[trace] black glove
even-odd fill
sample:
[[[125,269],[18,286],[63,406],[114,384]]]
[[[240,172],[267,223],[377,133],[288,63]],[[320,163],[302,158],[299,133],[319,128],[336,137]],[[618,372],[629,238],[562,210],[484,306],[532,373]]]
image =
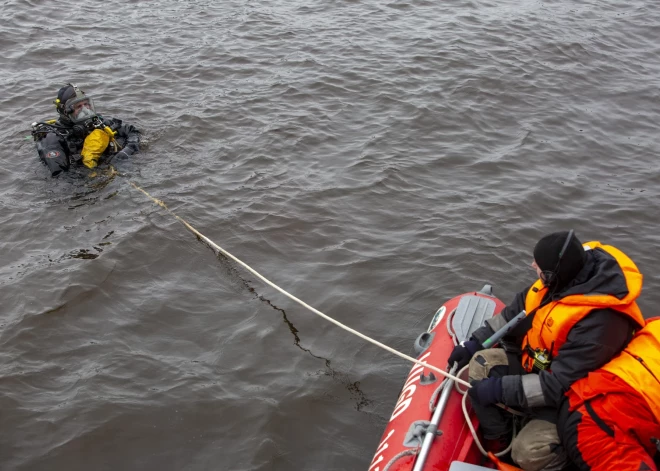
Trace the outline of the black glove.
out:
[[[458,370],[462,369],[466,365],[467,365],[474,354],[478,351],[483,349],[483,347],[477,340],[468,340],[456,346],[455,346],[448,359],[450,369],[453,366],[454,362],[458,362]]]
[[[115,160],[125,160],[129,158],[130,154],[124,150],[122,150],[118,152],[113,156],[114,161]]]
[[[135,135],[131,135],[133,136],[128,137],[124,148],[125,150],[130,148],[131,149],[127,151],[131,153],[131,154],[135,153],[139,151],[140,144],[139,141],[139,137]]]
[[[125,160],[136,152],[136,150],[132,145],[128,145],[115,154],[113,158],[119,160]]]
[[[477,381],[473,381],[470,383],[472,387],[467,391],[473,401],[484,406],[502,402],[503,398],[502,378],[496,377],[492,377]]]

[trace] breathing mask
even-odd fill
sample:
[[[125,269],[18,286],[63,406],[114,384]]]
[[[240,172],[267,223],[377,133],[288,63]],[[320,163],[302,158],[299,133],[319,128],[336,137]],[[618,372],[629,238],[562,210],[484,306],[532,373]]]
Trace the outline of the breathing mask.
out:
[[[69,100],[65,103],[64,108],[66,116],[74,123],[83,123],[97,116],[94,107],[92,99],[83,95],[82,97],[76,97]]]
[[[97,117],[94,107],[93,100],[88,96],[74,84],[69,83],[59,91],[57,99],[54,102],[56,106],[58,113],[64,116],[74,124],[79,124],[84,123],[91,119]]]

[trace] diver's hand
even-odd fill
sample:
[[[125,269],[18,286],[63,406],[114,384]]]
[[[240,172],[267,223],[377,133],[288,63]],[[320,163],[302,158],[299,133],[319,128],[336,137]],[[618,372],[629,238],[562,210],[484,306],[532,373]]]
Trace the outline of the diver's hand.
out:
[[[114,155],[113,159],[120,160],[125,160],[129,158],[132,153],[125,152],[127,151],[125,150],[121,150]]]
[[[116,156],[113,157],[119,160],[125,160],[127,159],[137,151],[132,145],[128,145],[114,155]]]

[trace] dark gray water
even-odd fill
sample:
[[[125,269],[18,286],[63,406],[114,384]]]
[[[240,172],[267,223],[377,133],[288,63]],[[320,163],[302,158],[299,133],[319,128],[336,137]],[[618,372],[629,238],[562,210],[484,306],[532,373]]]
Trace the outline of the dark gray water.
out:
[[[0,30],[0,106],[3,166],[0,172],[0,469],[10,470],[366,470],[410,365],[318,318],[226,260],[219,259],[178,222],[128,184],[133,181],[157,197],[210,238],[284,288],[334,318],[406,353],[437,307],[448,298],[490,282],[504,302],[531,280],[531,247],[543,233],[573,227],[580,238],[618,245],[636,261],[646,278],[640,304],[647,316],[660,314],[658,145],[660,124],[660,11],[654,1],[327,1],[123,1],[95,2],[4,0]],[[89,178],[85,172],[51,180],[28,139],[30,122],[54,116],[52,102],[60,85],[72,80],[95,99],[97,110],[140,126],[149,142],[140,156],[116,166],[122,176]]]

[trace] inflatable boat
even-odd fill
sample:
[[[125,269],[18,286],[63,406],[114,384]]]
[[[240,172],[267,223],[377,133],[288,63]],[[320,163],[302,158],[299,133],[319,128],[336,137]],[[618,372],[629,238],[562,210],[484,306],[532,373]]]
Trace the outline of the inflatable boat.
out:
[[[421,365],[415,364],[406,379],[368,471],[471,471],[497,469],[497,459],[492,454],[490,459],[483,454],[475,440],[475,434],[470,428],[477,430],[477,420],[467,401],[463,402],[463,395],[453,380],[446,379]],[[427,331],[420,334],[413,345],[417,359],[444,370],[448,364],[448,358],[455,345],[469,338],[472,332],[506,306],[494,296],[490,285],[486,285],[479,291],[466,293],[451,299],[441,306],[433,316]],[[501,469],[507,469],[503,463]]]

